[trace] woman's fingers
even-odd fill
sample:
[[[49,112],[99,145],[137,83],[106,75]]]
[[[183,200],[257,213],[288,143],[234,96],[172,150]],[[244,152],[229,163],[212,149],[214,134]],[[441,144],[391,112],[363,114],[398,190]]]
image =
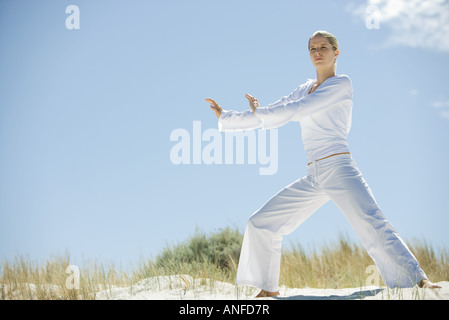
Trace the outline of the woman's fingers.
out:
[[[213,99],[207,98],[205,100],[210,103],[215,105],[216,103]]]
[[[253,102],[257,101],[257,98],[254,97],[248,94],[245,94],[246,98],[251,102]]]
[[[211,107],[216,107],[219,105],[212,99],[208,98],[204,99],[211,104]]]
[[[253,105],[256,109],[259,106],[258,101],[256,98],[252,96],[247,93],[248,94],[245,94],[246,97],[250,103],[251,107],[253,107]]]
[[[246,93],[245,96],[248,100],[250,104],[250,107],[253,112],[255,112],[256,108],[260,106],[259,105],[257,99],[250,95],[251,94]]]
[[[215,109],[221,112],[222,110],[222,109],[215,100],[208,98],[204,99],[211,104],[210,107],[215,110]]]
[[[213,99],[207,98],[205,100],[210,103],[210,107],[215,113],[218,119],[219,118],[220,118],[222,111],[222,109]]]

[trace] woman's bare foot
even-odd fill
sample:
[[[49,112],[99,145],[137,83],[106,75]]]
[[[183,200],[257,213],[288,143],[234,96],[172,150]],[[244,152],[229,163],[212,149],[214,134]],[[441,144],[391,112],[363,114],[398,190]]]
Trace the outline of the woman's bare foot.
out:
[[[269,292],[265,290],[261,290],[261,291],[256,297],[256,298],[267,297],[274,297],[280,295],[279,291],[275,292]]]
[[[422,288],[427,288],[434,289],[441,288],[441,286],[435,284],[430,281],[431,280],[426,279],[422,279],[418,284],[419,287]]]

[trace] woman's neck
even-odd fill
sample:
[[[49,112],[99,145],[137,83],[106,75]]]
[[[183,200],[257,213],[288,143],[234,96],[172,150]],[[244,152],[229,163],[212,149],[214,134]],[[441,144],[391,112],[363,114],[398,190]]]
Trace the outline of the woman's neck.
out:
[[[317,68],[317,80],[316,84],[319,85],[320,85],[327,79],[336,75],[336,71],[333,67],[332,69],[318,70]]]

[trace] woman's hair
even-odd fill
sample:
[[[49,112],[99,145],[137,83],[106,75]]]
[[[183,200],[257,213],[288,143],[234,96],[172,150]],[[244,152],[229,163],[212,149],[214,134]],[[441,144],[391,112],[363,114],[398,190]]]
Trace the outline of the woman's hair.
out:
[[[325,37],[332,46],[332,47],[334,51],[338,49],[338,42],[336,37],[330,33],[326,31],[319,30],[319,31],[314,32],[312,36],[309,38],[308,47],[310,51],[310,40],[316,36],[321,36]]]

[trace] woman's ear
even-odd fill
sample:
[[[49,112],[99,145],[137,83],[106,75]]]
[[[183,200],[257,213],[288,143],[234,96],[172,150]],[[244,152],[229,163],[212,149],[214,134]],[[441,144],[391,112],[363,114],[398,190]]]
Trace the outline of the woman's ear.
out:
[[[334,49],[334,54],[335,60],[339,55],[339,50],[337,49],[335,51]]]

